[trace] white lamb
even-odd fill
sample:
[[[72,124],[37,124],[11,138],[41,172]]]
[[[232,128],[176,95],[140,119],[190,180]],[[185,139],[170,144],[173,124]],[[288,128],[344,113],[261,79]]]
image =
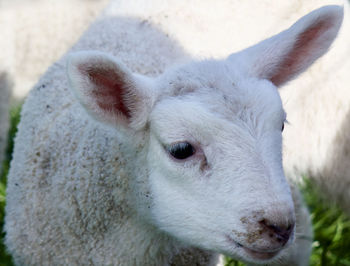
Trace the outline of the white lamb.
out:
[[[52,63],[57,60],[74,44],[91,22],[93,22],[104,6],[107,4],[108,0],[34,0],[0,0],[0,30],[1,34],[0,49],[0,68],[6,69],[14,84],[13,91],[13,97],[21,99],[28,94],[29,90]]]
[[[307,215],[295,190],[293,203],[289,187],[284,177],[282,165],[282,131],[286,116],[276,87],[282,85],[302,72],[327,50],[336,36],[342,20],[342,9],[337,6],[328,6],[315,11],[301,19],[289,29],[254,46],[221,60],[201,60],[170,66],[188,59],[187,55],[164,33],[147,21],[134,18],[103,17],[92,25],[72,50],[96,49],[102,52],[77,52],[69,57],[67,70],[70,86],[66,77],[66,56],[52,66],[31,92],[24,105],[8,181],[6,215],[6,243],[17,265],[215,265],[219,252],[250,263],[281,265],[306,265],[310,242],[298,237],[300,232],[309,232]]]

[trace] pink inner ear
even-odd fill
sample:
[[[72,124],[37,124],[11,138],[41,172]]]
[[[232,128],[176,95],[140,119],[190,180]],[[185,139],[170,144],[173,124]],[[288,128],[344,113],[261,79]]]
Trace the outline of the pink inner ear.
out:
[[[87,75],[90,81],[93,85],[93,89],[91,91],[91,97],[95,100],[97,105],[105,112],[122,114],[124,116],[128,119],[132,118],[131,117],[131,111],[125,103],[125,95],[127,92],[127,80],[124,72],[116,72],[119,70],[110,68],[96,68],[83,66],[79,66],[79,70],[86,75]]]
[[[298,39],[295,43],[291,51],[284,59],[280,64],[275,74],[269,79],[277,86],[279,86],[301,71],[304,67],[305,68],[310,65],[313,61],[308,64],[304,65],[304,60],[307,60],[313,57],[311,53],[317,54],[317,42],[319,41],[319,37],[333,25],[329,20],[325,19],[321,21],[318,21],[316,25],[312,25],[298,36]]]

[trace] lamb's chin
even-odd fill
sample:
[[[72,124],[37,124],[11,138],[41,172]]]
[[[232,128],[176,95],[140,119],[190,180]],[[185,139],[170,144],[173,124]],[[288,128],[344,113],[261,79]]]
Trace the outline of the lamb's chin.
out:
[[[264,250],[253,249],[243,245],[240,243],[234,240],[230,237],[226,236],[227,249],[231,250],[231,254],[226,254],[230,257],[238,257],[238,259],[251,263],[258,264],[263,264],[270,263],[274,261],[279,257],[280,253],[284,248],[279,249],[269,250],[264,249]]]

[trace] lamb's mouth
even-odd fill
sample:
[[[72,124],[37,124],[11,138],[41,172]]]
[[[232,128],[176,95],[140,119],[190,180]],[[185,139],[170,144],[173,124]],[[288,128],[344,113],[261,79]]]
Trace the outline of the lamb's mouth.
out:
[[[247,255],[256,260],[269,260],[273,258],[279,253],[281,249],[276,250],[266,250],[252,249],[247,247],[232,239],[231,237],[227,236],[226,236],[230,243],[232,244],[232,243],[236,245],[236,247],[241,248]]]
[[[242,246],[243,250],[249,255],[253,258],[259,260],[267,260],[271,259],[276,256],[279,252],[281,250],[275,251],[258,251],[250,249],[246,247]]]

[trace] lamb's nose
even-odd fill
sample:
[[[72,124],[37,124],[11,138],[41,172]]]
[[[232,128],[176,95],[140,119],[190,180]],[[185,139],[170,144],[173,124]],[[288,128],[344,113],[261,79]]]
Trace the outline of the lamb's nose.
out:
[[[262,227],[266,233],[265,236],[271,239],[276,241],[282,245],[284,246],[288,241],[293,231],[294,225],[294,223],[282,224],[278,224],[271,222],[270,221],[266,219],[262,219],[259,223]]]

